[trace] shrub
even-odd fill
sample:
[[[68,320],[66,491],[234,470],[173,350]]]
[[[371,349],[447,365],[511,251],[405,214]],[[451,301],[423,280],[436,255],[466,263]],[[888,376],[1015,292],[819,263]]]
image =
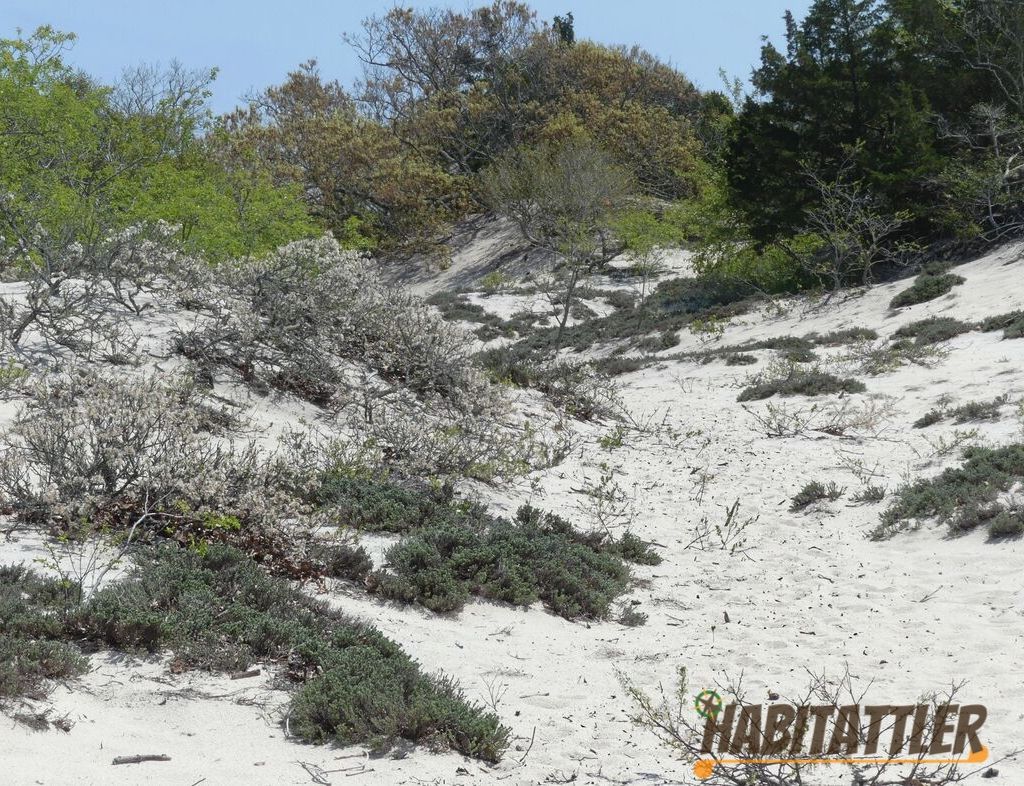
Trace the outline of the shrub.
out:
[[[837,486],[834,482],[830,482],[826,485],[818,481],[810,481],[792,498],[790,510],[794,512],[802,510],[814,503],[824,499],[835,500],[842,496],[845,490]]]
[[[75,677],[87,671],[87,662],[76,647],[59,639],[63,636],[64,619],[75,590],[55,579],[44,578],[20,566],[0,566],[0,705],[6,700],[26,696],[41,698],[48,681]]]
[[[852,494],[850,498],[853,502],[860,504],[873,503],[880,502],[886,496],[886,491],[884,487],[872,484],[869,484],[862,489]]]
[[[24,518],[66,522],[85,520],[99,524],[141,517],[148,519],[173,518],[185,510],[197,510],[208,506],[217,513],[240,490],[249,469],[232,458],[205,433],[194,390],[179,381],[167,384],[153,377],[119,378],[85,370],[68,378],[48,378],[41,381],[5,436],[0,461],[0,489],[6,501]]]
[[[1000,408],[1007,403],[1008,398],[1005,394],[990,401],[971,401],[950,410],[949,415],[957,425],[984,420],[997,420],[1000,416]]]
[[[953,287],[964,283],[965,279],[958,275],[944,272],[939,274],[922,274],[917,278],[912,286],[896,295],[890,303],[890,307],[896,309],[933,300],[949,292]]]
[[[1024,478],[1024,445],[1012,444],[998,448],[970,447],[963,452],[964,462],[960,467],[946,469],[936,477],[916,481],[899,488],[891,505],[882,515],[880,524],[872,533],[876,539],[889,537],[907,527],[911,522],[934,518],[948,525],[954,532],[970,529],[989,519],[982,514],[995,503],[1000,493],[1005,493]]]
[[[841,379],[829,373],[813,370],[791,369],[786,376],[779,378],[770,378],[750,386],[743,390],[737,398],[740,402],[766,399],[775,395],[788,396],[800,395],[809,396],[828,395],[838,393],[858,393],[866,390],[865,384],[853,379]]]
[[[507,745],[508,731],[493,714],[467,701],[449,678],[427,676],[400,647],[371,627],[349,619],[280,580],[268,576],[236,549],[212,545],[204,556],[174,548],[157,549],[126,578],[100,591],[76,616],[74,627],[85,637],[120,648],[171,651],[187,666],[218,670],[245,669],[258,660],[289,662],[289,676],[304,683],[292,698],[287,718],[291,732],[305,741],[368,745],[383,752],[400,739],[452,748],[470,756],[497,762]]]
[[[635,343],[635,348],[642,352],[656,353],[677,346],[680,342],[680,338],[678,332],[668,331],[655,336],[647,337],[640,340]]]
[[[925,428],[940,422],[947,417],[946,411],[939,409],[932,409],[913,423],[913,428],[920,429]]]
[[[807,338],[815,344],[821,346],[840,346],[845,344],[876,340],[879,336],[874,330],[866,328],[849,328],[830,332],[823,335],[812,334]]]
[[[594,368],[601,373],[609,377],[613,377],[637,371],[646,367],[657,360],[643,357],[624,357],[620,355],[616,355],[594,361]]]
[[[948,317],[931,317],[911,323],[900,328],[894,333],[894,338],[914,339],[915,343],[919,345],[933,344],[948,340],[973,329],[973,325]]]
[[[523,505],[513,521],[491,517],[474,510],[473,514],[442,520],[416,531],[386,552],[387,569],[370,577],[378,593],[391,599],[417,603],[439,613],[459,610],[472,594],[521,606],[540,601],[565,619],[605,617],[613,600],[626,590],[630,576],[624,560],[655,564],[660,559],[647,545],[628,532],[620,541],[601,534],[583,534],[562,518]]]
[[[746,365],[756,364],[757,360],[756,356],[743,353],[730,353],[725,356],[725,363],[727,366]]]
[[[1024,513],[1020,510],[1004,510],[992,518],[988,525],[989,536],[994,539],[1017,537],[1024,535]]]
[[[346,474],[336,470],[327,473],[311,497],[311,501],[318,506],[329,508],[331,520],[341,527],[377,532],[404,533],[421,526],[446,511],[447,499],[423,490],[416,491],[393,482]]]
[[[1018,310],[995,316],[984,319],[980,324],[979,329],[984,332],[991,332],[997,330],[1003,330],[1003,339],[1011,339],[1024,337],[1024,311]]]

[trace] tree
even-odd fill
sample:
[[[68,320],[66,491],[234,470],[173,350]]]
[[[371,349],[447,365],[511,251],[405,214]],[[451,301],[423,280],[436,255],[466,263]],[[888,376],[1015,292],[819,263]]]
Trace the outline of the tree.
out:
[[[181,237],[193,250],[217,260],[229,254],[254,253],[315,231],[293,189],[276,187],[263,172],[248,171],[244,179],[214,156],[200,137],[209,119],[207,101],[215,71],[189,71],[174,63],[167,70],[145,65],[126,72],[120,83],[108,88],[71,69],[62,59],[75,37],[44,26],[27,38],[0,40],[0,188],[6,197],[0,203],[0,235],[23,252],[31,251],[40,259],[63,255],[73,242],[89,246],[133,224],[169,219],[181,223]]]
[[[856,177],[863,180],[877,196],[882,210],[911,209],[921,230],[929,218],[929,205],[934,202],[926,187],[942,168],[928,96],[916,79],[915,50],[901,34],[898,23],[879,0],[816,0],[800,25],[787,14],[786,49],[782,53],[769,43],[762,48],[762,61],[753,78],[756,94],[744,105],[726,158],[731,197],[747,216],[755,239],[761,242],[798,232],[819,193],[800,173],[807,164],[827,179],[833,179],[848,149],[860,151],[855,163]]]
[[[827,281],[833,293],[857,280],[865,286],[871,283],[873,269],[882,262],[899,262],[910,249],[905,245],[894,241],[894,237],[911,216],[906,212],[889,213],[879,209],[877,199],[854,175],[853,150],[835,175],[827,178],[810,169],[804,174],[817,192],[816,204],[807,213],[807,230],[822,240],[822,246],[806,257],[809,272],[817,278]]]
[[[357,112],[356,103],[338,82],[322,80],[315,61],[309,61],[290,74],[283,84],[269,88],[251,98],[247,106],[221,118],[218,133],[212,140],[221,156],[241,169],[252,164],[266,169],[278,185],[298,185],[311,212],[350,245],[368,247],[382,242],[409,243],[430,234],[445,220],[459,213],[465,201],[464,187],[435,161],[402,144],[387,128]]]
[[[523,235],[533,246],[550,252],[559,262],[565,278],[565,287],[555,344],[558,350],[579,281],[610,257],[610,229],[613,216],[624,206],[633,186],[628,173],[610,160],[609,156],[584,137],[577,137],[565,142],[518,149],[502,157],[483,174],[482,182],[483,190],[494,209],[514,221]]]

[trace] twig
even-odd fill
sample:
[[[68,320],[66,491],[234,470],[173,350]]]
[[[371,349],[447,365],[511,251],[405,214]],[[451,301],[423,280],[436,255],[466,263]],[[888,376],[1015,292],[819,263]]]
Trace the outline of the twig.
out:
[[[519,759],[519,764],[525,764],[525,760],[532,749],[534,743],[536,731],[536,725],[533,728],[529,745],[524,753],[523,757]]]
[[[113,765],[131,764],[135,764],[152,761],[170,761],[172,757],[162,754],[159,755],[147,754],[115,757],[112,762]]]

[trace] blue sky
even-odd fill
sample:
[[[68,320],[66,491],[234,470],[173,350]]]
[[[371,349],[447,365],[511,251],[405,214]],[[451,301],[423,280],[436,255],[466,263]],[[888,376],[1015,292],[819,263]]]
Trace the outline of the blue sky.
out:
[[[28,31],[46,22],[80,37],[68,60],[105,81],[115,80],[125,65],[170,61],[174,57],[191,67],[217,66],[221,70],[214,89],[213,106],[216,111],[230,110],[246,92],[279,82],[297,64],[312,57],[319,60],[323,74],[349,85],[359,72],[359,63],[341,40],[341,33],[356,31],[365,16],[383,13],[395,4],[392,0],[66,0],[3,0],[1,37],[13,36],[16,27]],[[565,0],[535,0],[531,4],[543,20],[572,10],[578,36],[612,44],[639,44],[683,71],[701,88],[719,89],[718,68],[745,79],[759,58],[760,36],[767,33],[778,42],[782,31],[782,14],[788,7],[800,18],[811,0],[594,0],[584,3]],[[464,2],[407,2],[401,5],[470,7]]]

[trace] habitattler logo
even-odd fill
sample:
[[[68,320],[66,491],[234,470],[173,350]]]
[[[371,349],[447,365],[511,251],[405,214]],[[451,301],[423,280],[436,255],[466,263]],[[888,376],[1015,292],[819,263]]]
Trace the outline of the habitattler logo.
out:
[[[980,741],[979,732],[987,717],[986,707],[980,704],[852,705],[801,705],[783,702],[764,705],[725,703],[715,691],[705,690],[695,697],[695,709],[705,719],[700,758],[694,764],[695,775],[702,779],[712,777],[715,765],[756,764],[775,764],[952,765],[985,762],[989,751]]]

